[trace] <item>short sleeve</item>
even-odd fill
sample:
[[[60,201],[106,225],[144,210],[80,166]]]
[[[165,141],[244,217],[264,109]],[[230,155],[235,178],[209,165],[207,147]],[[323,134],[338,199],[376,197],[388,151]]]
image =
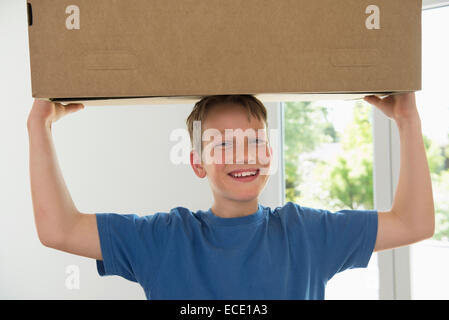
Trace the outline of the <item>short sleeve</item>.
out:
[[[160,265],[166,242],[167,235],[166,231],[169,217],[168,213],[159,213],[142,217],[135,214],[97,213],[96,216],[102,255],[102,260],[96,260],[97,270],[100,276],[117,275],[129,280],[143,284],[151,284],[157,273]]]
[[[376,210],[343,210],[336,212],[332,212],[325,210],[320,210],[321,216],[320,222],[324,238],[322,256],[322,269],[327,280],[337,273],[352,268],[361,268],[367,266],[373,252],[377,236],[378,220],[378,214]]]

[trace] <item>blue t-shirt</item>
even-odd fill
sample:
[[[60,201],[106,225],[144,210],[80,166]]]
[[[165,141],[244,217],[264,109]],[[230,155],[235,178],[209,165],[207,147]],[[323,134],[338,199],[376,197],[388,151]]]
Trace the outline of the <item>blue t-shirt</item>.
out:
[[[96,260],[98,273],[102,276],[115,275],[140,283],[149,299],[324,299],[325,285],[332,276],[348,268],[366,267],[372,254],[376,240],[378,223],[376,210],[343,210],[336,212],[305,207],[288,201],[284,206],[273,209],[259,204],[257,212],[242,217],[224,218],[215,215],[211,210],[193,212],[183,207],[172,208],[169,213],[160,212],[142,217],[134,214],[96,213],[103,260]]]

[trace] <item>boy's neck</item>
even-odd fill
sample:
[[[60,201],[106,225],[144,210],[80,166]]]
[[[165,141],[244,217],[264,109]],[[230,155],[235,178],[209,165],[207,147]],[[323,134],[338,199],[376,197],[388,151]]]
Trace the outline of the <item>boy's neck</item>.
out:
[[[215,199],[214,203],[211,208],[214,215],[224,218],[229,218],[246,216],[255,213],[258,209],[258,198],[247,201],[239,201],[224,199],[219,200]]]

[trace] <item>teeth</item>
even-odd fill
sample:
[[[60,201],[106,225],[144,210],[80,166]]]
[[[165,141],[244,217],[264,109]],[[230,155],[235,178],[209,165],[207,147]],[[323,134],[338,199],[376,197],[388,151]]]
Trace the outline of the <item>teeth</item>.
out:
[[[252,171],[250,172],[244,172],[233,174],[231,175],[234,177],[239,177],[252,176],[256,175],[257,171]]]

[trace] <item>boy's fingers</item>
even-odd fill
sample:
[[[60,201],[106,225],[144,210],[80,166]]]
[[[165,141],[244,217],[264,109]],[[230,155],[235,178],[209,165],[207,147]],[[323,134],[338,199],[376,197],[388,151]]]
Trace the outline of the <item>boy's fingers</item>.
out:
[[[395,99],[392,95],[391,97],[391,95],[384,98],[381,98],[374,95],[372,95],[364,98],[364,100],[378,108],[383,111],[385,111],[389,110],[394,103]]]
[[[366,96],[365,95],[364,100],[369,103],[377,106],[382,101],[380,100],[383,100],[378,97],[374,95],[369,95],[371,96]]]
[[[67,111],[76,111],[80,109],[83,109],[84,107],[84,105],[82,104],[72,104],[74,103],[66,105],[63,107],[67,109]]]
[[[60,117],[65,114],[70,114],[78,111],[84,108],[84,105],[82,104],[76,103],[78,104],[73,103],[65,105],[64,105],[60,103],[56,103],[57,109],[57,113],[60,115],[57,117]]]
[[[80,107],[85,106],[83,104],[79,103],[71,103],[65,106],[76,107]]]

